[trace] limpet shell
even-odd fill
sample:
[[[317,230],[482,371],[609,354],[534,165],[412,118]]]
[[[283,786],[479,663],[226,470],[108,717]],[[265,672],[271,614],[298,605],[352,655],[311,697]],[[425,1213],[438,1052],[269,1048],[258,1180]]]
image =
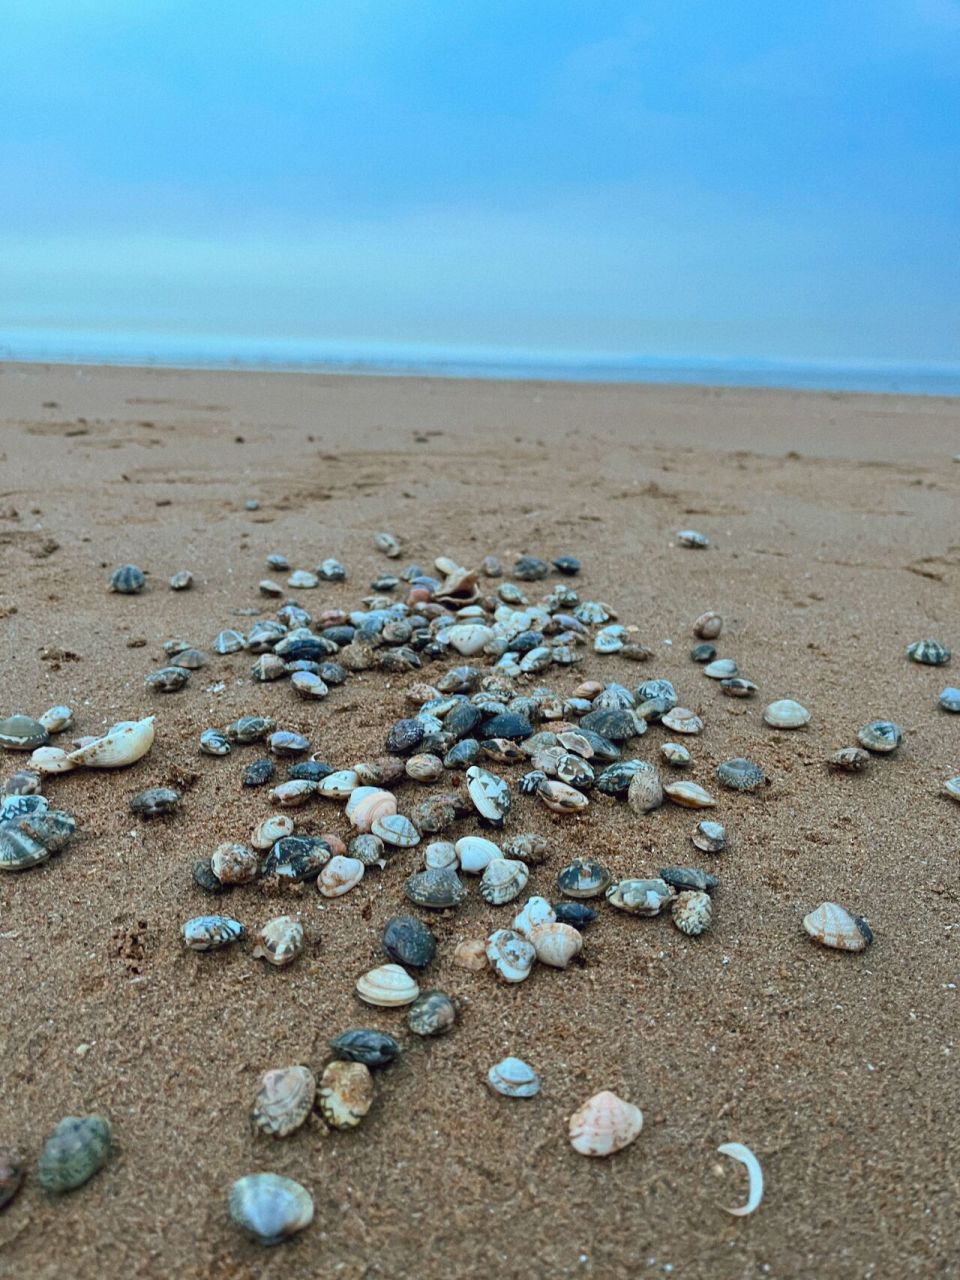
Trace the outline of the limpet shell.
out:
[[[665,867],[659,869],[660,878],[673,887],[679,890],[691,889],[703,892],[716,887],[718,882],[716,877],[698,869],[687,867]]]
[[[864,919],[854,916],[835,902],[825,902],[803,918],[803,928],[816,941],[829,948],[851,952],[863,951],[873,939],[872,932]]]
[[[316,1095],[317,1085],[313,1072],[306,1066],[297,1065],[269,1070],[262,1076],[259,1090],[252,1109],[252,1121],[255,1128],[261,1132],[281,1139],[296,1131],[306,1120],[312,1111]]]
[[[611,1091],[603,1091],[588,1099],[569,1119],[569,1133],[571,1144],[579,1154],[592,1157],[603,1157],[614,1153],[626,1147],[638,1137],[643,1127],[643,1115],[640,1109],[619,1097]]]
[[[262,958],[275,967],[285,967],[292,963],[302,952],[304,945],[304,926],[292,916],[283,915],[267,921],[258,934],[252,954],[254,958]]]
[[[80,1117],[69,1116],[60,1121],[53,1133],[46,1142],[38,1164],[38,1180],[45,1190],[56,1193],[72,1190],[84,1184],[105,1164],[109,1154],[112,1132],[110,1122],[103,1116],[94,1114]]]
[[[671,910],[673,922],[680,931],[689,936],[699,936],[709,927],[712,917],[712,902],[710,897],[705,891],[687,890],[680,893],[673,902]]]
[[[741,698],[751,697],[757,690],[757,685],[747,679],[738,677],[733,677],[720,680],[721,692],[727,696]]]
[[[694,530],[681,530],[675,535],[678,543],[683,546],[698,549],[706,549],[709,545],[709,539],[703,534]]]
[[[145,688],[161,693],[170,693],[178,691],[185,687],[190,679],[190,670],[177,666],[167,666],[148,674],[144,681]]]
[[[373,1083],[369,1068],[363,1063],[354,1060],[336,1059],[327,1065],[321,1077],[318,1093],[320,1109],[327,1124],[336,1129],[343,1130],[356,1127],[370,1110],[374,1099]]]
[[[320,785],[312,781],[299,779],[285,781],[271,790],[268,797],[271,802],[285,808],[297,808],[303,805],[317,794]]]
[[[239,1179],[233,1184],[229,1199],[229,1213],[233,1221],[261,1243],[274,1246],[307,1227],[314,1218],[314,1202],[308,1191],[297,1181],[271,1173],[253,1173]]]
[[[535,926],[529,933],[529,939],[535,950],[537,958],[540,962],[552,967],[563,969],[567,967],[571,959],[581,951],[583,946],[583,935],[575,928],[568,924],[552,922]]]
[[[490,1088],[506,1097],[517,1098],[530,1098],[539,1093],[541,1086],[541,1078],[531,1066],[522,1060],[514,1057],[506,1057],[489,1069],[486,1079]]]
[[[810,721],[810,712],[799,703],[791,699],[781,699],[768,705],[763,712],[763,719],[770,726],[781,729],[795,729],[807,725]]]
[[[675,803],[683,807],[699,809],[700,808],[715,807],[717,801],[700,785],[688,780],[666,783],[663,789],[665,795]]]
[[[361,1000],[368,1004],[380,1007],[398,1007],[412,1003],[419,996],[419,988],[416,982],[400,965],[392,963],[376,967],[362,975],[355,984],[357,994]]]
[[[938,700],[939,706],[944,710],[951,713],[960,713],[960,689],[948,686],[943,689],[939,695]]]
[[[421,994],[409,1009],[407,1017],[408,1028],[415,1034],[422,1037],[432,1037],[444,1034],[450,1030],[456,1021],[456,1006],[449,996],[437,989]]]
[[[284,836],[274,843],[263,865],[262,874],[265,880],[275,876],[281,881],[296,884],[315,878],[334,853],[327,839],[311,836]]]
[[[319,892],[324,896],[330,898],[338,897],[348,892],[362,880],[365,872],[365,865],[360,859],[338,855],[331,858],[324,866],[319,875],[317,883]]]

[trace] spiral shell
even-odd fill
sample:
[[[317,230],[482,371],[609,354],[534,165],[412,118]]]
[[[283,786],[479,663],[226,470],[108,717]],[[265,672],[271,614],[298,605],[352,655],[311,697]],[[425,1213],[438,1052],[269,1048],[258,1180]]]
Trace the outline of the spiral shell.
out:
[[[285,1137],[297,1130],[307,1119],[313,1107],[317,1086],[313,1073],[305,1066],[298,1065],[269,1070],[262,1076],[260,1086],[252,1111],[252,1121],[255,1128],[261,1132],[277,1138]]]

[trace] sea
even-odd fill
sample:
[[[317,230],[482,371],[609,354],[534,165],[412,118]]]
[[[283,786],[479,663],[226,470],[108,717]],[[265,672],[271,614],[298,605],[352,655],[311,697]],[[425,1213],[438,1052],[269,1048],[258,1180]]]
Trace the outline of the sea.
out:
[[[599,383],[677,384],[722,387],[767,387],[799,390],[935,396],[960,396],[960,363],[926,363],[855,360],[798,360],[632,355],[384,343],[339,343],[302,339],[264,339],[248,337],[0,329],[0,361],[103,365],[311,372],[333,374]]]

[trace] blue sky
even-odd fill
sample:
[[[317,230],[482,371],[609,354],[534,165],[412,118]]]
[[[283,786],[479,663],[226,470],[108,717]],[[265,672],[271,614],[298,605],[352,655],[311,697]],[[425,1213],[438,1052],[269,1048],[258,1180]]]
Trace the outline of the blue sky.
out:
[[[349,343],[415,343],[650,355],[960,361],[960,0],[773,1],[619,0],[206,0],[5,0],[0,62],[0,329],[82,330]]]

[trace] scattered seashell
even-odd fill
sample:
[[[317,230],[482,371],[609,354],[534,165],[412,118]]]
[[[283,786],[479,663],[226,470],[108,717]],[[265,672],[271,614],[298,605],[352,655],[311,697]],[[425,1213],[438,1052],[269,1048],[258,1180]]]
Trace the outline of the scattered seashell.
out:
[[[177,666],[166,666],[151,673],[144,679],[144,686],[149,690],[161,693],[170,693],[178,691],[185,687],[190,678],[190,670]]]
[[[16,796],[36,795],[41,792],[42,780],[40,773],[25,769],[17,771],[8,778],[0,788],[0,795],[7,797]]]
[[[538,865],[542,863],[550,851],[550,842],[548,838],[537,833],[526,832],[512,836],[505,844],[503,848],[503,856],[525,862],[529,865]]]
[[[218,633],[213,644],[214,651],[221,656],[240,652],[245,646],[246,641],[242,633],[233,629],[227,629]]]
[[[834,768],[848,772],[861,772],[870,761],[871,757],[869,752],[859,747],[850,746],[842,749],[833,754],[827,762]]]
[[[523,908],[514,918],[512,922],[512,928],[530,941],[532,930],[541,925],[555,923],[557,916],[549,901],[541,897],[535,896],[529,899]]]
[[[288,836],[277,839],[273,844],[264,863],[262,873],[264,880],[275,878],[283,883],[298,884],[315,878],[333,855],[333,848],[328,838],[309,836]]]
[[[70,765],[97,768],[120,768],[136,762],[148,753],[154,742],[154,715],[137,722],[122,722],[113,726],[107,734],[68,754],[67,759]]]
[[[365,864],[357,858],[338,855],[331,858],[321,870],[317,883],[319,892],[324,896],[330,898],[342,896],[356,886],[362,880],[365,870]]]
[[[32,752],[29,763],[32,769],[42,775],[63,773],[71,771],[77,767],[76,763],[71,760],[69,753],[59,747],[39,747]]]
[[[560,892],[569,897],[577,899],[588,899],[600,896],[606,890],[612,879],[610,871],[598,861],[591,859],[576,858],[558,873],[557,884]]]
[[[418,782],[425,783],[436,781],[443,774],[443,762],[435,755],[428,753],[418,753],[408,758],[406,762],[405,771],[408,776]]]
[[[424,860],[426,868],[440,868],[449,867],[455,870],[459,867],[459,858],[454,844],[446,841],[435,841],[428,845],[424,854]]]
[[[751,697],[757,690],[757,685],[747,679],[736,677],[723,679],[719,682],[722,693],[727,696],[741,698]]]
[[[612,1154],[626,1147],[638,1137],[643,1127],[643,1116],[640,1109],[609,1091],[603,1091],[588,1099],[569,1119],[569,1132],[571,1144],[580,1155],[600,1157]]]
[[[642,815],[652,811],[663,804],[664,790],[659,773],[654,766],[642,761],[637,761],[627,791],[628,805],[635,814]]]
[[[730,758],[722,763],[716,768],[716,776],[723,785],[733,790],[748,792],[754,791],[766,781],[765,776],[761,768],[748,758]]]
[[[709,663],[716,657],[717,649],[713,644],[707,643],[701,643],[693,647],[690,652],[690,658],[695,662],[703,664]]]
[[[940,666],[949,663],[951,658],[951,651],[945,646],[933,639],[923,639],[909,645],[906,651],[909,658],[915,662],[923,665]]]
[[[473,804],[480,816],[494,826],[502,826],[511,804],[509,787],[505,781],[497,775],[477,766],[471,766],[466,773],[468,793]]]
[[[546,778],[536,785],[536,794],[549,810],[559,813],[571,813],[580,812],[589,806],[589,799],[581,792],[562,782]]]
[[[810,721],[810,712],[796,701],[789,699],[782,699],[769,704],[763,712],[763,719],[767,724],[780,729],[795,729],[807,725]]]
[[[628,878],[609,886],[605,896],[612,906],[631,914],[653,917],[659,914],[662,907],[673,900],[676,896],[674,889],[663,880],[658,878],[644,879],[632,879]]]
[[[434,990],[420,995],[410,1008],[407,1017],[408,1028],[415,1034],[422,1037],[434,1037],[444,1034],[450,1030],[456,1021],[456,1006],[449,996],[440,991]]]
[[[306,736],[290,731],[277,731],[270,735],[268,742],[268,747],[272,754],[282,757],[289,757],[298,755],[310,749],[310,741]]]
[[[529,939],[535,950],[537,958],[540,962],[552,967],[565,969],[572,958],[582,950],[583,944],[582,934],[574,927],[568,924],[554,922],[536,925],[529,933]]]
[[[404,884],[404,892],[406,897],[417,905],[430,909],[439,910],[459,906],[467,896],[467,891],[453,867],[433,868],[411,875]]]
[[[105,1164],[109,1154],[112,1135],[110,1122],[101,1115],[87,1115],[80,1117],[69,1116],[60,1121],[46,1142],[38,1164],[38,1181],[45,1190],[55,1193],[70,1191],[84,1184]]]
[[[687,890],[680,893],[673,902],[671,910],[673,922],[680,931],[689,936],[699,936],[710,926],[712,915],[712,901],[705,891]]]
[[[316,574],[306,570],[294,570],[287,579],[287,586],[292,589],[297,590],[306,590],[318,588],[320,579]]]
[[[355,984],[356,991],[361,1000],[368,1004],[384,1007],[395,1007],[411,1004],[419,994],[419,988],[415,980],[399,964],[391,963],[374,968],[361,976]]]
[[[468,874],[481,875],[492,860],[504,858],[501,849],[493,842],[482,837],[468,836],[457,841],[454,847],[462,871]]]
[[[308,1191],[297,1181],[271,1173],[253,1173],[239,1179],[233,1184],[229,1199],[229,1213],[233,1221],[261,1243],[267,1245],[275,1245],[304,1229],[312,1222],[314,1214],[314,1202]]]
[[[852,915],[836,903],[825,902],[803,918],[803,927],[810,936],[823,945],[838,950],[856,952],[864,950],[873,940],[873,935],[865,920]]]
[[[255,1128],[262,1133],[278,1138],[286,1137],[301,1127],[312,1111],[317,1089],[316,1078],[307,1066],[297,1065],[267,1071],[262,1077],[252,1111],[252,1121]]]
[[[4,1209],[13,1199],[16,1195],[22,1182],[25,1171],[25,1167],[19,1152],[14,1149],[3,1147],[0,1151],[0,1210]]]
[[[259,823],[254,830],[251,837],[251,843],[255,849],[268,850],[280,839],[292,835],[295,829],[295,822],[289,815],[270,815]]]
[[[716,877],[695,868],[685,867],[667,867],[659,869],[660,878],[673,887],[680,890],[691,889],[699,891],[706,891],[717,887],[718,881]]]
[[[262,740],[276,729],[276,722],[269,717],[255,716],[242,716],[224,729],[225,736],[232,743],[247,745]]]
[[[944,710],[951,713],[960,713],[960,689],[950,687],[946,687],[941,692],[938,699],[939,706]]]
[[[231,918],[217,915],[195,917],[185,922],[181,930],[183,940],[188,948],[198,951],[216,950],[237,941],[245,934],[244,926]]]
[[[343,1130],[356,1127],[370,1110],[374,1099],[373,1084],[369,1068],[364,1063],[354,1060],[336,1059],[327,1065],[321,1077],[319,1089],[319,1105],[324,1119],[333,1128]]]
[[[943,784],[943,791],[953,799],[960,801],[960,775],[947,780]]]
[[[737,663],[731,659],[717,659],[708,663],[703,669],[703,674],[709,678],[720,681],[736,677],[738,673]]]
[[[308,671],[296,671],[291,676],[290,683],[295,692],[302,697],[309,699],[323,699],[329,694],[329,687],[320,676]]]
[[[674,767],[679,768],[686,767],[692,761],[688,749],[679,743],[668,742],[661,745],[661,753],[665,760]]]
[[[529,975],[536,958],[536,951],[533,945],[519,934],[512,930],[498,930],[491,934],[486,945],[486,955],[488,962],[500,978],[509,983],[517,983],[526,979]]]
[[[697,825],[691,837],[693,844],[702,851],[712,853],[719,853],[725,848],[726,842],[725,830],[722,824],[712,821],[704,820]]]
[[[489,1087],[498,1093],[510,1098],[530,1098],[540,1092],[541,1080],[537,1072],[525,1062],[515,1057],[506,1057],[490,1068],[486,1077]]]
[[[718,1153],[725,1155],[744,1164],[747,1170],[749,1179],[748,1201],[741,1207],[725,1210],[730,1214],[736,1216],[745,1216],[754,1212],[761,1202],[764,1186],[762,1169],[758,1160],[749,1148],[739,1143],[724,1143],[717,1148]]]
[[[387,532],[378,532],[374,534],[374,546],[389,558],[397,558],[401,553],[401,545],[398,539],[393,535]]]
[[[706,611],[693,622],[693,634],[697,637],[704,640],[711,640],[717,638],[721,633],[723,622],[721,615],[713,611]]]
[[[383,940],[383,950],[390,960],[411,968],[422,969],[431,963],[435,957],[437,948],[437,940],[433,933],[419,920],[410,916],[395,916],[390,919],[384,929]]]
[[[0,746],[6,750],[29,751],[45,746],[49,740],[49,732],[42,723],[28,716],[19,713],[0,721]]]
[[[689,780],[684,780],[665,784],[663,789],[665,795],[678,805],[689,808],[697,808],[715,807],[716,801],[704,788]]]
[[[291,808],[300,807],[317,794],[319,789],[319,783],[306,780],[289,780],[280,784],[271,790],[269,794],[269,801],[284,808]]]
[[[109,579],[109,589],[114,592],[122,594],[139,594],[145,586],[145,573],[135,565],[123,565],[114,570]]]
[[[388,1034],[373,1029],[350,1029],[330,1041],[330,1047],[337,1059],[361,1063],[372,1070],[389,1066],[400,1054],[400,1046],[396,1040]]]
[[[353,770],[340,770],[328,773],[319,781],[319,794],[325,798],[346,799],[352,795],[353,791],[359,788],[360,782],[358,774]]]
[[[304,930],[301,923],[289,915],[282,915],[268,921],[261,929],[256,938],[252,954],[254,958],[262,958],[275,967],[285,967],[291,964],[302,952],[304,945]]]
[[[64,732],[73,726],[73,714],[70,708],[65,706],[54,706],[45,711],[38,719],[38,723],[44,727],[50,735]]]
[[[191,647],[179,652],[172,660],[171,666],[182,668],[189,671],[198,670],[205,666],[208,660],[206,654],[195,648]]]
[[[892,722],[881,720],[876,720],[863,726],[858,732],[857,737],[862,746],[872,752],[880,754],[888,754],[897,750],[902,741],[902,729]]]
[[[699,734],[704,727],[702,719],[689,709],[677,706],[666,712],[661,718],[661,723],[667,728],[674,732],[691,735]]]
[[[404,848],[416,846],[420,841],[420,835],[416,828],[410,820],[402,815],[394,814],[378,818],[372,823],[371,832],[389,845]]]
[[[474,972],[478,972],[487,968],[488,964],[486,952],[487,940],[480,938],[462,940],[454,950],[453,962],[460,967]]]
[[[222,732],[214,728],[209,728],[200,735],[199,745],[202,753],[217,756],[224,756],[230,753],[231,745]]]
[[[484,900],[491,905],[503,905],[514,900],[525,888],[529,878],[529,870],[525,863],[518,860],[495,858],[489,862],[484,871],[480,885],[480,893]]]
[[[678,543],[682,546],[699,549],[706,549],[709,545],[709,539],[703,534],[693,530],[681,530],[675,535]]]
[[[170,813],[179,805],[181,798],[181,793],[173,788],[165,787],[154,787],[139,793],[130,800],[130,808],[133,813],[144,818],[150,818]]]

